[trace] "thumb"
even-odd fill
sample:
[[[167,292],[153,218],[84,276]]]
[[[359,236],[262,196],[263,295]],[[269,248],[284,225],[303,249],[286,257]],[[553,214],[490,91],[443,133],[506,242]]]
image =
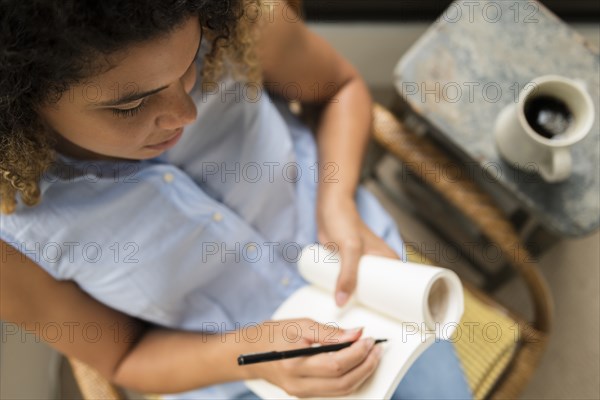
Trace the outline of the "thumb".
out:
[[[338,307],[341,307],[347,303],[356,286],[357,278],[358,264],[363,251],[363,244],[360,238],[349,239],[343,246],[340,246],[341,264],[340,273],[337,280],[335,292],[335,300]]]

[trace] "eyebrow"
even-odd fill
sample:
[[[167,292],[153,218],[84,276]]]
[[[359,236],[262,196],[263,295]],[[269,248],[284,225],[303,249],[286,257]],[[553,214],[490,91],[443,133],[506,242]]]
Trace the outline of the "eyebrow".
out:
[[[130,103],[143,98],[157,93],[167,88],[170,85],[166,85],[152,90],[140,93],[133,93],[125,96],[119,99],[96,103],[96,106],[105,107],[112,107]],[[200,50],[202,42],[202,34],[194,57],[190,65],[194,63],[196,60]]]

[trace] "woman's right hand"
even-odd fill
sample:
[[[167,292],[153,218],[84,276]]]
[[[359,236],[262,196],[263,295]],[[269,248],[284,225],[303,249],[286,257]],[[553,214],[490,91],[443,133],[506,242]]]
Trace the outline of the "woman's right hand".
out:
[[[289,320],[267,321],[259,325],[260,340],[256,343],[256,352],[289,350],[311,346],[314,342],[324,345],[352,341],[356,341],[350,346],[339,351],[317,354],[317,355],[253,364],[241,368],[253,368],[252,375],[256,378],[262,378],[280,387],[290,395],[298,397],[329,396],[341,396],[350,394],[360,387],[365,380],[375,371],[381,357],[381,346],[374,346],[372,338],[359,339],[362,334],[362,329],[346,330],[335,326],[321,324],[309,319],[295,319]]]

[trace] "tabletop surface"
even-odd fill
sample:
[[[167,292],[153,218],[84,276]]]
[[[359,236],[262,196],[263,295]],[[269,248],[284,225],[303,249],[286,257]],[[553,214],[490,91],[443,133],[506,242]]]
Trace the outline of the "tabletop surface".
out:
[[[568,236],[579,236],[595,231],[600,224],[600,115],[599,100],[600,58],[597,50],[542,5],[534,1],[470,1],[452,3],[444,13],[401,59],[395,70],[395,85],[414,112],[432,127],[432,134],[464,159],[481,167],[551,231]],[[586,138],[572,147],[573,173],[567,180],[559,183],[546,183],[536,174],[515,169],[501,159],[496,149],[493,134],[496,117],[504,107],[515,102],[521,89],[534,78],[549,74],[556,74],[581,81],[586,87],[594,103],[595,119],[592,129]]]

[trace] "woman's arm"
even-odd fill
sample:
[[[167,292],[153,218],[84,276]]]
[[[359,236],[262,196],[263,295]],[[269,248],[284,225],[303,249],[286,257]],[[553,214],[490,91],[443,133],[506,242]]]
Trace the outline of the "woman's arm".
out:
[[[175,392],[220,382],[246,378],[247,369],[238,368],[235,363],[237,356],[248,347],[241,341],[232,340],[221,342],[202,334],[150,327],[142,321],[128,316],[104,305],[89,296],[72,281],[57,281],[29,259],[3,241],[1,245],[0,290],[0,318],[34,332],[55,349],[68,356],[72,356],[93,367],[105,377],[120,385],[145,392]]]
[[[371,350],[372,342],[358,339],[361,332],[349,332],[339,329],[332,333],[331,328],[306,320],[288,321],[301,327],[301,338],[289,337],[295,330],[286,330],[286,321],[272,321],[264,323],[259,334],[255,331],[234,332],[223,335],[211,335],[153,327],[108,307],[88,296],[73,282],[56,280],[25,256],[4,242],[0,240],[0,318],[34,332],[51,346],[65,355],[76,358],[96,369],[102,375],[116,384],[145,393],[175,393],[224,382],[243,379],[264,378],[291,392],[308,396],[349,393],[371,375],[379,360],[377,353]],[[314,342],[321,342],[325,339],[342,341],[357,340],[355,344],[331,356],[326,354],[241,367],[236,364],[238,354],[274,350],[282,350],[307,346]]]
[[[319,103],[324,105],[317,133],[319,149],[319,160],[322,167],[333,164],[331,169],[323,171],[327,175],[332,175],[329,180],[320,180],[319,194],[324,196],[333,195],[353,198],[359,178],[362,161],[370,133],[372,114],[372,100],[366,84],[355,68],[338,53],[323,39],[309,30],[301,20],[285,2],[272,2],[276,5],[268,4],[269,11],[263,12],[261,39],[258,47],[263,69],[266,87],[271,91],[289,100],[296,100],[306,103]],[[333,165],[339,168],[333,173]]]
[[[111,377],[122,359],[141,338],[145,328],[143,323],[102,305],[80,290],[76,284],[70,281],[57,281],[27,257],[1,240],[0,275],[0,318],[18,325],[22,329],[26,329],[35,333],[54,348],[68,356],[74,356],[95,368],[105,377]]]
[[[356,286],[356,273],[360,256],[365,252],[391,257],[398,257],[386,244],[366,227],[357,211],[354,199],[366,147],[370,135],[372,115],[372,100],[367,86],[355,68],[322,39],[310,31],[285,2],[272,2],[262,14],[262,33],[259,48],[267,88],[281,96],[306,103],[322,103],[324,107],[316,134],[319,152],[320,176],[318,190],[317,219],[320,243],[334,242],[339,248],[342,259],[342,271],[338,280],[336,291],[341,294],[335,297],[339,305],[343,305]]]

